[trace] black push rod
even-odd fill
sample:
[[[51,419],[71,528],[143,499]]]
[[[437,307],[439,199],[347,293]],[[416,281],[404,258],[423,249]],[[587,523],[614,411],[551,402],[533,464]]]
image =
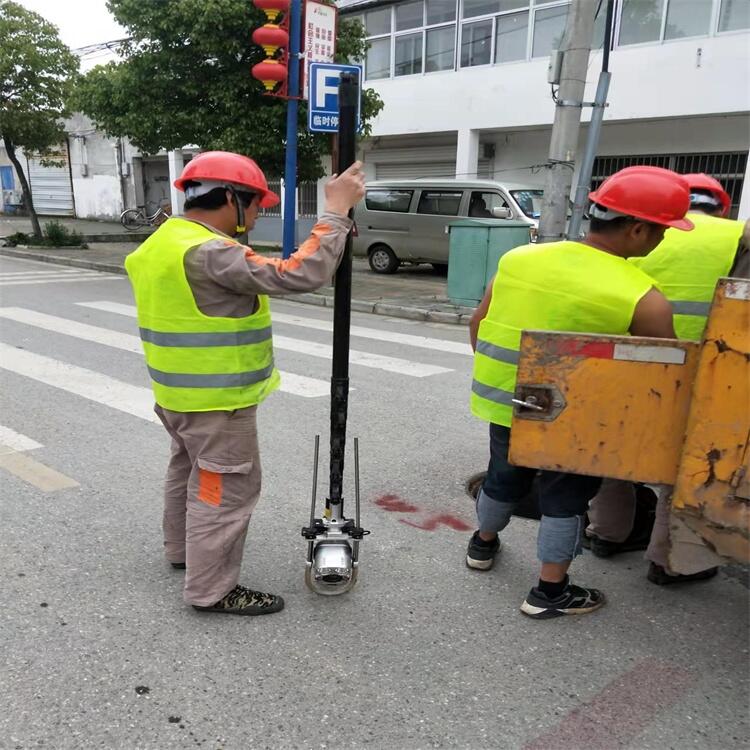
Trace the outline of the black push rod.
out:
[[[340,506],[339,511],[343,514],[343,481],[349,385],[349,362],[352,268],[352,240],[351,231],[347,237],[343,256],[334,279],[333,343],[331,391],[330,475],[330,491],[326,507]],[[355,160],[359,86],[358,75],[351,73],[342,73],[340,80],[338,97],[339,105],[338,160],[336,174],[342,174]],[[352,209],[349,213],[350,218],[354,215]]]

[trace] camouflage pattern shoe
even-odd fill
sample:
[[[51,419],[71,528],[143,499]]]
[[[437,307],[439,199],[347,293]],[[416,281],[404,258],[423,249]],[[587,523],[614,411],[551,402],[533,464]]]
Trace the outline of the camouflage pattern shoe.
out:
[[[267,593],[258,592],[242,586],[238,585],[214,605],[206,606],[192,605],[198,611],[252,616],[269,614],[277,612],[284,608],[284,600],[279,596]]]

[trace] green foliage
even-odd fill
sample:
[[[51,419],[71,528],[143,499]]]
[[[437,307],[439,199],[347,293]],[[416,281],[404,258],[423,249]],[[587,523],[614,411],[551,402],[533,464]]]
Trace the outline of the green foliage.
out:
[[[83,236],[75,230],[71,230],[58,221],[54,220],[44,224],[44,237],[40,239],[32,235],[22,232],[17,232],[4,238],[3,241],[6,246],[13,247],[20,245],[28,245],[58,247],[79,247],[86,248],[87,246],[83,241]]]
[[[8,0],[0,0],[0,133],[7,144],[44,155],[50,153],[50,149],[64,140],[64,131],[59,119],[68,115],[67,103],[79,65],[78,59],[60,40],[55,27],[38,14],[25,9],[22,5]]]
[[[76,93],[75,104],[111,136],[126,136],[146,154],[195,144],[201,148],[235,151],[253,156],[270,176],[283,174],[286,107],[284,100],[264,95],[262,84],[251,77],[250,68],[265,58],[263,50],[251,42],[251,31],[264,23],[266,17],[247,0],[109,0],[108,7],[120,24],[127,29],[131,39],[120,51],[124,61],[96,67],[81,80]],[[306,132],[307,106],[301,101],[299,120],[299,179],[312,180],[323,175],[321,155],[330,151],[331,139],[323,135]],[[360,23],[343,21],[339,24],[339,62],[362,58],[366,45]],[[368,133],[368,123],[382,107],[382,101],[371,89],[363,96],[363,119]]]
[[[74,230],[70,230],[58,221],[51,221],[44,224],[45,244],[58,247],[65,246],[83,246],[83,236],[78,232]]]

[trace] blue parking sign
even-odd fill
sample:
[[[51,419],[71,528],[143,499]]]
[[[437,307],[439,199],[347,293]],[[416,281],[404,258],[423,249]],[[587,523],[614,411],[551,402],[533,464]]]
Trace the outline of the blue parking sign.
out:
[[[362,66],[324,63],[311,63],[309,67],[308,127],[309,131],[338,133],[339,119],[338,89],[341,73],[354,73],[358,76],[359,86],[361,93]],[[360,97],[358,97],[357,129],[360,125]]]

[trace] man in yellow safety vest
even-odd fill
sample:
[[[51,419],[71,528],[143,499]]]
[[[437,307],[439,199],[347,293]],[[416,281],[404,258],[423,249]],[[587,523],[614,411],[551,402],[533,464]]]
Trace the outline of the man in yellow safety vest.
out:
[[[478,528],[469,542],[465,563],[474,570],[490,570],[500,547],[497,535],[509,522],[517,503],[528,493],[537,471],[507,463],[521,329],[534,329],[675,338],[671,307],[652,279],[625,259],[647,254],[659,244],[667,227],[690,231],[692,223],[684,218],[689,206],[688,182],[674,172],[654,167],[631,167],[616,173],[591,194],[591,229],[583,240],[528,245],[511,250],[499,259],[497,274],[471,320],[471,340],[475,351],[471,406],[474,415],[490,423],[490,460],[487,474],[477,499]],[[580,554],[584,515],[590,499],[598,492],[600,478],[546,471],[540,477],[540,500],[541,518],[536,551],[542,565],[538,585],[531,589],[520,609],[524,614],[539,619],[591,612],[605,603],[602,591],[573,585],[566,574],[574,557]]]
[[[310,291],[326,283],[338,265],[351,224],[347,211],[364,195],[364,179],[359,161],[326,184],[326,208],[308,238],[288,260],[263,257],[234,238],[254,226],[260,208],[272,207],[279,202],[258,165],[246,156],[220,151],[201,153],[188,163],[174,185],[186,195],[184,216],[170,218],[126,259],[126,269],[133,287],[142,342],[156,402],[155,410],[173,441],[165,484],[163,524],[165,555],[175,569],[186,569],[183,599],[197,610],[242,615],[263,615],[283,609],[283,598],[238,585],[243,548],[250,517],[260,495],[261,471],[256,424],[257,407],[280,383],[279,373],[275,370],[268,295]]]
[[[748,276],[750,256],[747,249],[748,223],[725,218],[730,208],[730,197],[718,181],[707,174],[685,174],[690,190],[690,210],[687,215],[695,228],[690,234],[668,229],[660,245],[645,257],[631,258],[632,262],[654,279],[673,307],[675,328],[678,338],[700,341],[703,333],[717,281],[723,276]],[[650,539],[647,526],[642,532],[636,523],[638,505],[635,486],[629,482],[607,479],[591,502],[588,514],[590,522],[586,532],[588,546],[596,556],[605,557],[632,550],[647,549],[646,557],[650,562],[647,578],[652,582],[661,585],[706,579],[714,576],[718,570],[715,566],[705,567],[706,554],[696,555],[696,570],[678,575],[670,570],[668,556],[670,543],[669,526],[669,510],[666,500],[660,495]]]

